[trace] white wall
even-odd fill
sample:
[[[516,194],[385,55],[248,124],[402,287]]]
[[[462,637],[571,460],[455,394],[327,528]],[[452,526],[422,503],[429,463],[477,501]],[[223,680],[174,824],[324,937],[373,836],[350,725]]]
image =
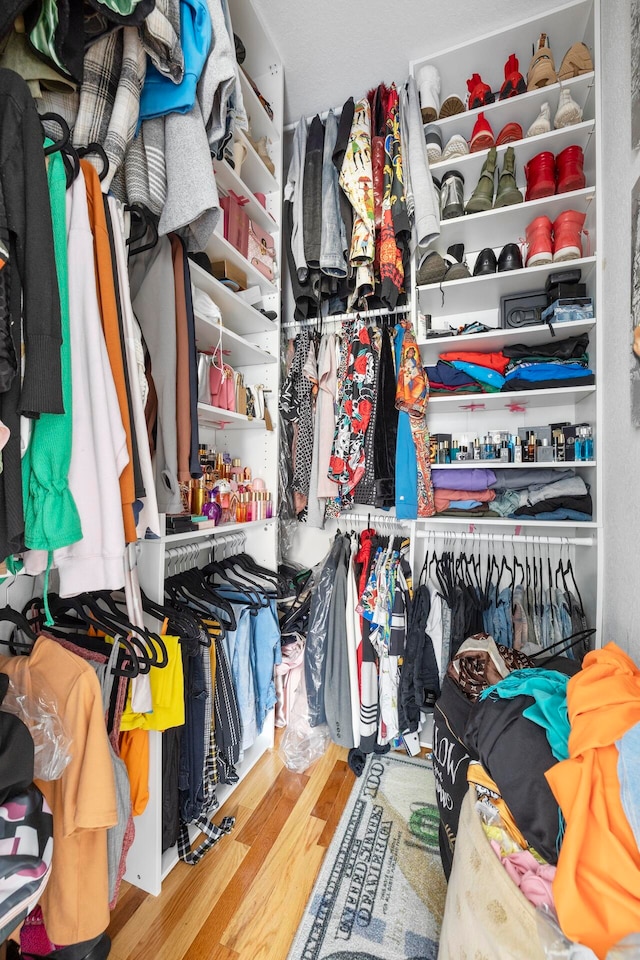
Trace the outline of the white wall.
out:
[[[601,0],[602,35],[602,127],[600,134],[603,147],[604,174],[602,178],[604,219],[601,249],[604,253],[604,293],[605,317],[604,354],[600,384],[604,400],[604,428],[598,455],[604,462],[604,641],[614,640],[640,662],[640,594],[638,573],[640,568],[640,522],[638,508],[640,485],[640,430],[631,424],[630,372],[635,362],[630,356],[631,336],[630,303],[631,277],[631,190],[640,172],[640,158],[631,150],[631,111],[630,0]]]

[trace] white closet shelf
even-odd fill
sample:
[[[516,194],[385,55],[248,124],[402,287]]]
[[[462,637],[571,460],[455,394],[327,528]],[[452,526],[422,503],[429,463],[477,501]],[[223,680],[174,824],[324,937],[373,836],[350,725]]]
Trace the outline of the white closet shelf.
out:
[[[242,68],[240,67],[239,72],[242,95],[250,126],[253,134],[259,137],[265,136],[275,142],[280,139],[278,130],[274,122],[267,113]]]
[[[258,285],[263,295],[276,293],[277,289],[274,283],[268,279],[254,266],[221,234],[214,233],[207,244],[206,252],[212,262],[216,261],[229,260],[239,268],[245,275],[249,286]]]
[[[596,385],[584,386],[504,392],[484,394],[480,393],[463,395],[441,396],[431,396],[427,409],[427,419],[430,413],[459,412],[469,413],[496,410],[509,410],[514,405],[531,409],[559,406],[578,403],[596,391]]]
[[[551,122],[553,123],[561,88],[570,90],[572,98],[584,109],[595,80],[595,73],[591,72],[563,82],[550,85],[504,100],[479,108],[436,121],[441,133],[444,145],[452,135],[458,133],[470,141],[474,125],[480,112],[484,113],[493,130],[496,137],[506,123],[514,121],[521,125],[524,133],[539,114],[542,103],[548,102],[551,109]]]
[[[464,243],[466,250],[476,251],[486,247],[497,247],[512,242],[517,242],[525,237],[526,228],[536,217],[544,215],[550,218],[552,223],[561,212],[574,209],[586,213],[596,194],[595,187],[591,186],[579,190],[478,213],[441,221],[439,248],[445,251],[451,244]],[[586,238],[582,242],[586,247]]]
[[[580,268],[582,272],[581,282],[587,282],[597,262],[595,255],[566,262],[527,267],[518,270],[499,272],[485,276],[472,277],[435,284],[422,285],[417,287],[423,311],[439,316],[450,316],[469,315],[471,301],[473,312],[478,311],[498,309],[500,297],[530,292],[531,290],[544,287],[546,276],[554,271],[570,268]],[[472,257],[468,256],[469,269],[473,270]]]
[[[276,522],[276,518],[259,520],[241,523],[232,523],[222,524],[214,528],[205,529],[173,534],[166,534],[162,537],[142,541],[145,543],[169,545],[181,542],[208,538],[241,531],[249,531],[263,526],[272,525]]]
[[[557,530],[590,529],[599,527],[597,521],[562,521],[536,520],[532,517],[519,517],[515,519],[504,518],[496,516],[495,519],[482,516],[475,517],[469,516],[457,518],[449,515],[445,516],[436,516],[429,518],[418,518],[417,523],[423,525],[435,524],[473,527],[478,526],[496,526],[513,529],[519,527],[534,527]]]
[[[595,467],[597,465],[596,461],[568,461],[560,462],[556,461],[548,463],[543,462],[525,463],[502,463],[497,460],[471,460],[460,462],[448,464],[431,463],[431,470],[441,469],[466,470],[478,468],[497,470],[510,469],[567,469]]]
[[[245,415],[222,409],[202,403],[198,403],[198,423],[203,426],[210,426],[220,430],[237,429],[265,429],[265,421],[255,418],[251,419]]]
[[[267,351],[249,342],[242,337],[220,325],[195,314],[195,328],[196,342],[198,349],[205,352],[215,349],[220,341],[225,360],[233,367],[276,363],[278,358]]]
[[[265,332],[272,333],[277,329],[274,322],[266,317],[196,263],[189,260],[191,279],[194,285],[208,294],[211,298],[220,308],[226,325],[235,333],[242,336]]]
[[[497,147],[498,159],[498,170],[500,170],[504,154],[509,146],[514,148],[516,156],[516,180],[524,182],[524,165],[542,151],[549,151],[556,155],[566,147],[572,145],[579,145],[584,151],[595,129],[595,120],[590,120],[567,127]],[[459,170],[463,175],[467,184],[475,187],[480,175],[482,167],[489,152],[489,149],[429,164],[430,170],[438,179],[449,169]],[[493,131],[496,135],[500,131]]]
[[[214,160],[214,171],[217,184],[228,194],[232,192],[238,197],[247,199],[248,203],[244,204],[243,208],[251,220],[256,222],[259,226],[271,234],[279,229],[279,225],[262,205],[242,179],[226,160]]]
[[[435,355],[452,350],[475,350],[489,352],[500,351],[503,347],[513,343],[525,343],[531,346],[577,336],[590,331],[596,323],[595,318],[581,321],[572,321],[554,324],[552,334],[547,324],[516,328],[499,328],[483,333],[435,338],[418,342],[423,357],[428,354],[431,361],[436,359]]]
[[[265,164],[244,132],[240,129],[237,133],[237,139],[247,147],[247,153],[242,168],[245,182],[252,188],[253,192],[260,192],[266,194],[280,191],[280,185]]]

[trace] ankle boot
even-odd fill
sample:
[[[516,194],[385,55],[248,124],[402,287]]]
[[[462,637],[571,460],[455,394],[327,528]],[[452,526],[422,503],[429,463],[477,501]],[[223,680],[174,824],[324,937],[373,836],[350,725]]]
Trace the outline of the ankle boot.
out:
[[[513,147],[509,146],[506,151],[503,161],[502,169],[499,176],[496,196],[494,207],[498,208],[523,202],[522,192],[517,187],[515,176],[515,152]]]
[[[495,140],[493,131],[483,112],[480,112],[474,126],[470,143],[470,152],[477,152],[485,149],[489,149],[495,145]]]
[[[519,70],[519,63],[515,54],[511,54],[504,68],[504,72],[505,80],[500,91],[499,99],[503,100],[526,92],[526,85],[523,77]]]
[[[464,178],[461,173],[455,170],[449,170],[443,176],[441,182],[440,207],[441,213],[441,218],[444,220],[463,216],[464,212]]]
[[[529,137],[541,135],[550,132],[551,127],[550,118],[550,109],[549,104],[546,102],[542,104],[540,112],[538,116],[527,130],[526,136]]]
[[[553,58],[550,48],[548,38],[546,34],[542,33],[539,38],[538,43],[529,66],[527,77],[527,90],[531,91],[547,85],[557,83],[557,78]]]
[[[439,108],[440,84],[440,77],[439,72],[435,66],[429,65],[425,65],[418,70],[417,80],[421,109],[423,123],[431,123],[438,118]]]
[[[494,179],[497,160],[497,152],[495,147],[491,147],[482,168],[478,182],[471,196],[466,205],[465,212],[468,214],[483,212],[491,209],[493,205],[494,191]]]
[[[570,90],[565,88],[560,91],[559,101],[554,120],[554,127],[557,129],[580,123],[583,117],[583,112],[579,105],[571,96]]]
[[[564,81],[594,70],[593,63],[588,47],[584,43],[578,42],[573,44],[565,54],[558,72],[558,80]]]
[[[535,200],[554,195],[556,186],[555,165],[554,155],[547,150],[533,157],[525,167],[527,186],[525,201]]]
[[[581,258],[583,254],[581,237],[586,215],[575,210],[570,210],[560,213],[553,224],[554,236],[554,248],[553,261],[555,262]]]
[[[584,157],[582,148],[576,144],[567,147],[556,156],[556,164],[557,185],[556,192],[560,194],[582,189],[586,186],[586,179],[583,168],[584,162]]]
[[[475,73],[471,77],[467,82],[467,86],[469,93],[469,98],[468,109],[472,110],[495,102],[495,97],[489,86],[483,82],[479,74]]]
[[[464,258],[464,244],[460,243],[449,247],[444,258],[448,265],[444,281],[449,281],[469,278],[470,274]]]
[[[526,261],[526,266],[533,266],[551,263],[553,259],[552,224],[548,216],[541,216],[534,219],[526,228],[526,244],[527,248]]]
[[[523,139],[523,133],[521,125],[515,121],[511,121],[506,124],[499,133],[496,139],[496,146],[506,145],[506,144],[519,141]]]

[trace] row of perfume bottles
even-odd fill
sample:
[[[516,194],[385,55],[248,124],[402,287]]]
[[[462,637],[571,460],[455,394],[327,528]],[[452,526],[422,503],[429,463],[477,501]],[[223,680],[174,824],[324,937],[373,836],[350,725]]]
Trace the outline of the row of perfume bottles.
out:
[[[476,437],[473,442],[439,441],[432,462],[436,464],[445,464],[468,461],[495,461],[503,463],[562,462],[570,461],[585,462],[594,461],[594,444],[591,426],[577,427],[571,456],[567,456],[566,439],[562,430],[553,431],[552,443],[545,437],[540,440],[535,433],[528,433],[526,440],[517,435],[495,442],[489,434],[482,439]]]

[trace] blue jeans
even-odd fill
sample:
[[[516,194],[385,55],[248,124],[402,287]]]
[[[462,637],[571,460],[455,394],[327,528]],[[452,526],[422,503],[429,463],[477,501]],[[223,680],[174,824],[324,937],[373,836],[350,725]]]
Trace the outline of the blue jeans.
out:
[[[253,672],[251,662],[251,616],[249,608],[244,603],[231,603],[236,621],[236,631],[226,630],[223,642],[231,670],[243,730],[242,749],[248,749],[256,740],[256,701]],[[212,612],[219,616],[224,616],[224,610],[211,606]],[[216,586],[216,590],[230,598],[232,593]]]

